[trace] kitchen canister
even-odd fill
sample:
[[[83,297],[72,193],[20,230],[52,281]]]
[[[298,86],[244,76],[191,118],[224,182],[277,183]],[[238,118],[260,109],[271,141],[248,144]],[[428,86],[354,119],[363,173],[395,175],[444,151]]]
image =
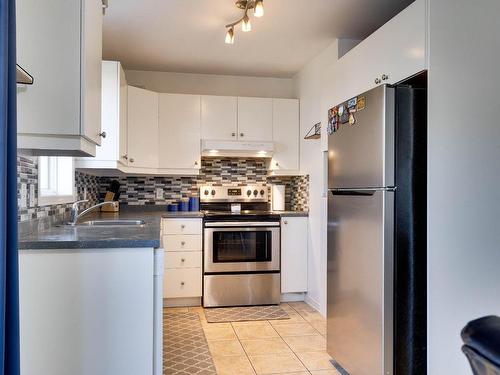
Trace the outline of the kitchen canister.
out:
[[[285,209],[285,185],[272,185],[272,191],[271,189],[272,197],[272,210],[275,211],[284,211]]]
[[[178,210],[178,204],[176,203],[170,203],[172,204],[168,204],[167,209],[170,212],[177,212]]]
[[[189,199],[182,199],[179,203],[179,211],[189,211]]]
[[[190,197],[189,200],[189,211],[199,211],[199,197]]]

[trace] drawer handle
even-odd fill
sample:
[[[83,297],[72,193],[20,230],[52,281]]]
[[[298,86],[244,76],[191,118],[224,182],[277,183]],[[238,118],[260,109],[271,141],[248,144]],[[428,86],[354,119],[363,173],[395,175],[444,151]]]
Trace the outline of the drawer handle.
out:
[[[181,244],[183,247],[185,245],[185,241],[182,241]]]
[[[284,223],[285,225],[288,224],[288,221],[285,220]]]
[[[181,284],[181,286],[184,286],[185,284],[186,283],[182,281]]]
[[[183,258],[182,257],[181,262],[185,262],[185,259]]]
[[[183,225],[185,224],[181,225],[181,229],[185,229],[185,225]]]

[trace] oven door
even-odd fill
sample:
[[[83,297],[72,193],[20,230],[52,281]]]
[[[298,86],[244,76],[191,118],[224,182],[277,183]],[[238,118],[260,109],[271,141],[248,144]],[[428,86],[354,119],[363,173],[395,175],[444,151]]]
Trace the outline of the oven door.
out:
[[[204,236],[204,273],[233,272],[262,271],[280,271],[280,231],[279,222],[253,223],[224,222],[219,223],[214,222],[205,224]]]

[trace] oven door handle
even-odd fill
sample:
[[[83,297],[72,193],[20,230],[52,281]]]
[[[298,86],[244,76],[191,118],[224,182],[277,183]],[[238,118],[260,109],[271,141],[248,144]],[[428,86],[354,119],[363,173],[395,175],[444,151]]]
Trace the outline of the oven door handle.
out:
[[[277,227],[281,226],[279,221],[275,222],[254,222],[238,221],[236,222],[205,222],[205,227]]]

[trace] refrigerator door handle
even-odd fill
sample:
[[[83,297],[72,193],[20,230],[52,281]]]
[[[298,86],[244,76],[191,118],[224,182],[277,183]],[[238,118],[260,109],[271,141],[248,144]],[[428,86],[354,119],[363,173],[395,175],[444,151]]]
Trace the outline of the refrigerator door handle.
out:
[[[341,188],[329,189],[333,196],[337,196],[341,195],[342,196],[371,196],[375,194],[375,192],[380,191],[394,192],[397,189],[394,187],[386,187],[382,188]]]

